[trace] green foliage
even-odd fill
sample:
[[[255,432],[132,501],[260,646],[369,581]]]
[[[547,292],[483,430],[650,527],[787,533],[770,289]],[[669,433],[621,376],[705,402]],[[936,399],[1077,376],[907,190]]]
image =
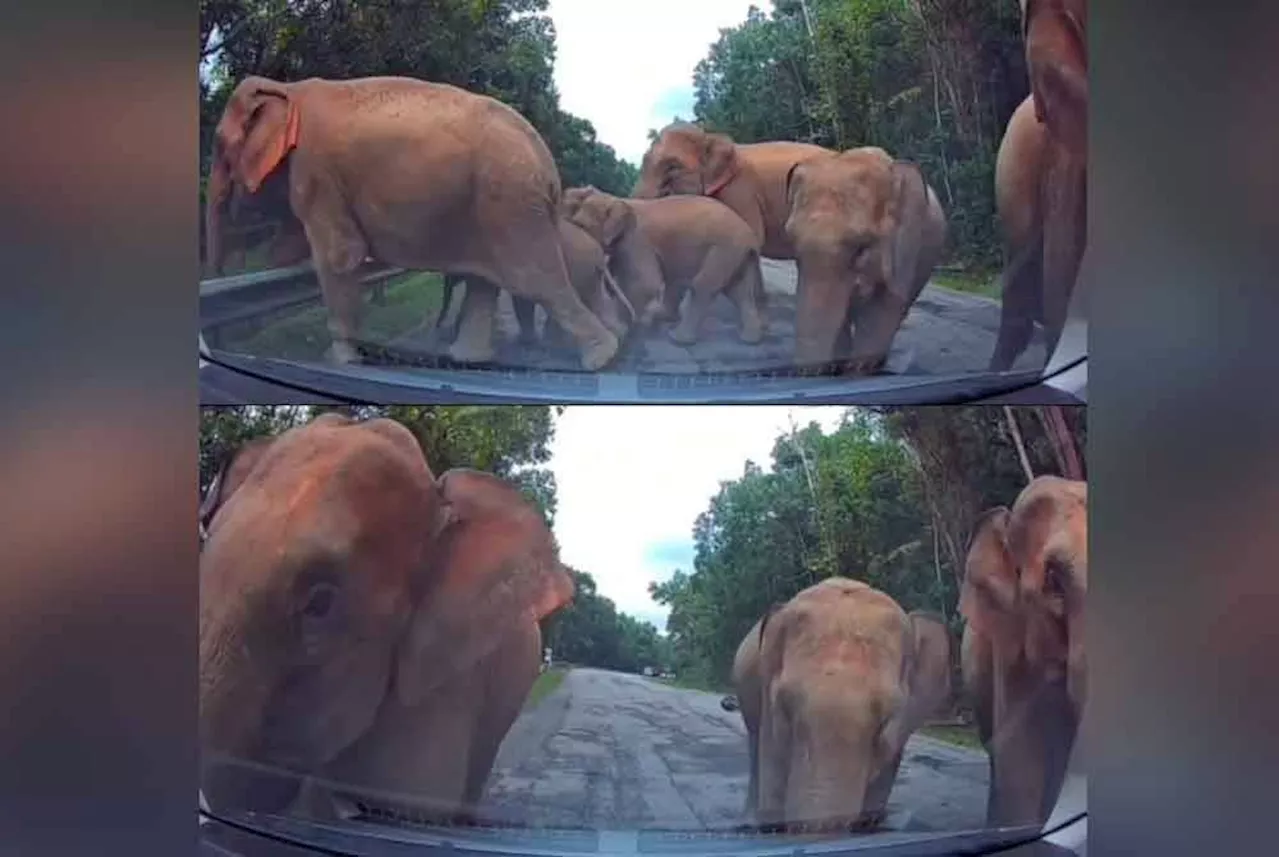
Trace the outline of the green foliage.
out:
[[[428,3],[399,0],[200,0],[201,43],[211,49],[209,79],[200,83],[200,130],[201,176],[207,175],[214,128],[232,88],[245,76],[255,74],[286,81],[317,77],[341,79],[365,76],[397,75],[450,84],[504,101],[525,116],[546,140],[562,172],[564,186],[592,184],[615,193],[629,193],[635,179],[635,167],[619,159],[613,149],[598,142],[592,124],[561,110],[552,75],[556,32],[546,12],[549,0],[434,0]]]
[[[695,119],[710,129],[728,134],[737,141],[798,140],[840,149],[874,145],[919,164],[942,201],[950,222],[950,261],[985,271],[1000,267],[1001,251],[994,204],[994,159],[1006,121],[1027,91],[1017,3],[995,0],[808,0],[809,22],[799,0],[774,0],[770,14],[753,6],[743,24],[725,29],[695,70]]]
[[[945,430],[955,459],[946,479],[964,482],[977,511],[957,526],[965,532],[982,508],[1011,502],[1026,483],[1014,444],[1000,422],[1005,416],[1001,408],[850,409],[837,429],[827,435],[815,423],[777,438],[768,470],[748,461],[740,478],[724,483],[694,526],[695,555],[692,571],[676,570],[668,580],[649,584],[654,600],[669,607],[668,634],[676,669],[688,680],[714,688],[726,685],[737,646],[765,610],[828,576],[841,575],[865,581],[894,597],[905,610],[932,610],[947,618],[958,645],[958,565],[934,538],[944,535],[927,493],[930,482],[941,478],[931,451],[917,449],[920,422]],[[1054,472],[1048,438],[1026,409],[1015,409],[1036,473]],[[1068,422],[1082,450],[1084,441],[1083,408],[1067,412]]]
[[[588,666],[637,673],[647,666],[661,668],[669,664],[670,654],[663,639],[652,625],[619,612],[611,600],[599,594],[593,577],[588,573],[570,569],[577,589],[573,602],[543,621],[544,645],[553,648],[553,658],[579,666]]]

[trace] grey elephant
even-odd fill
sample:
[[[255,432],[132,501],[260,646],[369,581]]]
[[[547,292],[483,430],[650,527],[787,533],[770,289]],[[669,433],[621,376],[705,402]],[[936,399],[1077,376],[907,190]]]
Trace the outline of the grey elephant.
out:
[[[513,486],[489,474],[459,468],[435,477],[413,435],[400,424],[386,419],[360,422],[329,413],[270,440],[245,446],[224,468],[201,510],[208,531],[200,557],[199,710],[202,797],[214,810],[243,809],[331,819],[364,808],[445,821],[472,814],[499,748],[539,671],[542,648],[538,621],[571,600],[574,589],[542,516]]]
[[[492,325],[498,285],[544,306],[580,346],[583,368],[597,371],[615,358],[619,339],[584,305],[570,283],[556,228],[562,186],[548,146],[528,121],[503,103],[448,85],[392,76],[335,81],[314,78],[289,84],[252,76],[237,85],[217,126],[206,210],[208,257],[219,259],[223,211],[234,191],[255,195],[272,174],[285,172],[291,211],[304,227],[329,316],[330,358],[344,363],[359,359],[355,346],[363,305],[357,270],[368,256],[394,266],[465,275],[474,287],[467,289],[465,322],[450,351],[453,359],[476,363],[493,359]]]

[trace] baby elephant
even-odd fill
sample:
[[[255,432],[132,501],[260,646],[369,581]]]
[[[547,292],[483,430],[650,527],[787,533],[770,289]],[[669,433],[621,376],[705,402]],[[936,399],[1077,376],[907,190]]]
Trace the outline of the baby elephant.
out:
[[[569,218],[592,234],[610,255],[610,264],[638,312],[640,324],[645,325],[658,318],[675,320],[685,288],[693,293],[681,319],[669,334],[675,342],[686,345],[695,342],[702,322],[714,298],[724,291],[739,308],[742,341],[758,343],[765,335],[760,303],[763,295],[758,241],[750,227],[730,208],[716,200],[699,196],[674,196],[655,199],[622,199],[589,186],[565,191],[563,208]]]
[[[557,224],[570,280],[582,301],[619,340],[623,339],[636,316],[636,311],[609,270],[604,250],[588,232],[562,217]],[[446,332],[442,325],[449,312],[456,286],[467,278],[457,275],[446,275],[440,311],[435,325],[450,342],[455,339],[467,313],[467,304],[465,300],[456,320]],[[512,301],[523,343],[531,344],[537,341],[533,301],[513,294]],[[554,318],[549,316],[543,332],[547,342],[559,346],[571,346],[571,340]]]
[[[929,614],[907,613],[889,596],[861,582],[834,576],[802,591],[791,600],[770,610],[746,635],[735,655],[732,676],[748,736],[750,764],[747,809],[759,824],[799,830],[844,830],[874,825],[882,818],[908,737],[950,698],[950,641],[942,620]]]

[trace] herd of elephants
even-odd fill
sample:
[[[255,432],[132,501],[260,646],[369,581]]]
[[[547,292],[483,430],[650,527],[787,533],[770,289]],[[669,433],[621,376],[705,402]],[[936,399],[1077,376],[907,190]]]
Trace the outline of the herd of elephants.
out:
[[[277,436],[252,441],[230,454],[201,503],[199,658],[202,802],[213,810],[243,809],[331,820],[371,814],[448,823],[487,823],[476,811],[499,749],[539,674],[543,646],[538,622],[573,601],[575,588],[542,515],[513,485],[491,474],[462,468],[435,475],[411,431],[388,418],[360,421],[330,412]],[[957,608],[966,622],[959,654],[963,688],[952,688],[953,645],[946,626],[933,614],[905,611],[892,597],[851,577],[830,577],[768,610],[743,638],[731,675],[746,729],[750,777],[743,824],[768,830],[867,831],[881,824],[909,736],[964,697],[972,708],[990,766],[987,823],[1000,827],[1043,823],[1058,795],[1086,700],[1087,669],[1082,632],[1087,576],[1086,483],[1040,475],[1008,506],[988,510],[973,525]]]
[[[253,214],[281,222],[270,253],[278,264],[312,260],[327,310],[331,361],[357,363],[363,300],[360,271],[367,258],[401,268],[442,272],[446,283],[445,317],[455,285],[466,282],[462,305],[447,337],[451,359],[464,363],[491,362],[498,290],[510,292],[524,339],[535,339],[534,306],[544,307],[550,327],[541,334],[576,346],[584,370],[608,368],[629,332],[671,322],[668,335],[681,345],[695,342],[712,301],[723,293],[737,306],[742,341],[756,343],[763,337],[761,258],[796,261],[798,272],[794,354],[795,370],[865,374],[882,368],[892,341],[945,249],[948,217],[919,168],[873,145],[839,151],[796,141],[742,143],[682,121],[662,129],[643,157],[639,180],[628,199],[587,187],[565,189],[548,145],[523,115],[497,100],[451,86],[396,76],[286,82],[247,76],[234,90],[217,125],[206,199],[206,259],[219,274],[234,242],[228,226]],[[995,197],[1007,247],[1001,325],[989,368],[1007,370],[1030,343],[1036,321],[1043,325],[1049,354],[1062,331],[1084,248],[1087,100],[1085,0],[1021,0],[1030,94],[1011,116],[996,160]]]

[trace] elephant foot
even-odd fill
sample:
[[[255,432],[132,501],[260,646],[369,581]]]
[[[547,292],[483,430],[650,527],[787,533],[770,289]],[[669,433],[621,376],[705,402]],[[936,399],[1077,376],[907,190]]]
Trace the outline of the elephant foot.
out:
[[[495,351],[491,344],[483,345],[476,345],[458,338],[448,347],[448,354],[451,360],[461,363],[484,363],[491,362],[495,356]]]
[[[740,330],[740,337],[743,342],[749,344],[759,344],[764,338],[764,328],[762,324],[758,323],[754,324],[746,325]]]
[[[877,374],[883,367],[885,363],[885,355],[874,357],[867,357],[850,359],[843,362],[839,374],[865,376]]]
[[[326,352],[326,360],[341,365],[355,364],[360,362],[360,356],[357,349],[349,342],[345,340],[335,340]]]
[[[598,371],[606,367],[616,356],[620,347],[619,338],[606,330],[606,337],[595,342],[583,349],[581,357],[581,365],[587,371]]]

